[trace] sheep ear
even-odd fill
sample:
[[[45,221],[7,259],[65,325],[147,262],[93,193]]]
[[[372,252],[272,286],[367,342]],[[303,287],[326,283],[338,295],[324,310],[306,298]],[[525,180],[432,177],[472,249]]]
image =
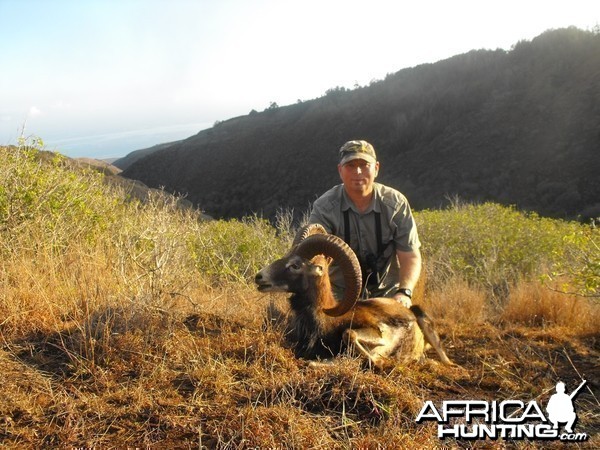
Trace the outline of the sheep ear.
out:
[[[323,276],[324,272],[324,270],[323,266],[316,264],[311,264],[309,267],[309,273],[312,275],[320,277]]]

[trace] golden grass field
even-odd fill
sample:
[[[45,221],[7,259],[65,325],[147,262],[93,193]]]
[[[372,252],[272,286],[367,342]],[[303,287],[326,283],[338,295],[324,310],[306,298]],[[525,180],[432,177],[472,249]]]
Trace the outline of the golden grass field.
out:
[[[192,449],[285,449],[598,448],[600,444],[600,409],[598,383],[600,379],[600,304],[595,296],[594,262],[598,262],[598,232],[588,226],[522,219],[542,227],[528,229],[510,212],[512,230],[525,230],[533,245],[538,232],[561,233],[562,246],[535,247],[541,263],[534,269],[513,251],[502,267],[500,248],[488,245],[489,235],[479,237],[493,251],[473,252],[481,267],[451,252],[452,246],[472,246],[477,234],[473,227],[452,233],[471,236],[469,242],[441,245],[430,227],[438,222],[434,213],[421,215],[425,261],[425,290],[419,301],[435,320],[448,354],[459,366],[449,368],[438,363],[434,353],[421,362],[374,372],[351,355],[341,355],[331,366],[315,368],[294,356],[284,332],[288,311],[285,294],[260,294],[250,282],[257,269],[285,252],[289,244],[290,224],[280,223],[277,229],[256,218],[243,221],[201,221],[195,211],[180,208],[167,195],[150,195],[146,203],[127,199],[127,191],[105,185],[103,175],[74,169],[60,157],[50,161],[31,149],[3,148],[0,178],[0,448]],[[535,400],[545,405],[558,380],[566,382],[569,392],[584,378],[589,381],[575,402],[579,419],[576,429],[589,435],[587,441],[565,445],[557,441],[439,440],[435,423],[414,421],[426,400]],[[442,223],[452,224],[460,210],[446,212]],[[552,255],[561,248],[569,248],[551,268]],[[575,236],[592,240],[574,247]],[[551,256],[542,262],[542,250]]]

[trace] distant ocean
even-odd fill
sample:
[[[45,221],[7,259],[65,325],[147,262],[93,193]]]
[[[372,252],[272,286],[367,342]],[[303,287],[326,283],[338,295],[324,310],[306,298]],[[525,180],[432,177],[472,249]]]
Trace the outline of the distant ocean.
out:
[[[210,123],[197,123],[193,124],[183,124],[127,131],[115,133],[54,139],[46,139],[42,136],[48,151],[55,151],[70,157],[86,157],[98,159],[113,159],[122,157],[133,151],[150,147],[160,144],[184,139],[212,126]]]

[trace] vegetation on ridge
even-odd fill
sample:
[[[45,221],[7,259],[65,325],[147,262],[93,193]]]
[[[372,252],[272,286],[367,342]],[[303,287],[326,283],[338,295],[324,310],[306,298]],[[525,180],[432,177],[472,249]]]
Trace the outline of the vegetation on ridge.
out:
[[[548,31],[530,41],[519,42],[510,50],[476,50],[435,63],[404,69],[368,86],[352,90],[332,89],[321,98],[228,120],[140,159],[125,170],[124,175],[155,187],[164,186],[167,191],[180,193],[215,217],[241,217],[256,211],[271,219],[282,205],[302,213],[316,197],[340,181],[336,169],[338,148],[349,139],[368,139],[375,147],[382,165],[379,179],[405,193],[415,209],[438,208],[455,195],[472,202],[490,201],[536,212],[545,216],[588,220],[600,216],[600,169],[598,124],[600,120],[600,33],[571,28]]]
[[[155,192],[145,203],[130,197],[123,187],[104,184],[102,173],[74,168],[63,156],[39,151],[37,142],[24,142],[18,147],[0,148],[0,371],[4,390],[0,402],[0,445],[10,448],[96,447],[101,448],[439,448],[435,426],[413,422],[425,400],[464,399],[499,400],[513,398],[545,402],[558,379],[576,387],[580,375],[598,380],[599,303],[549,289],[537,281],[543,276],[550,287],[597,295],[599,230],[585,225],[529,216],[498,205],[457,205],[445,211],[417,211],[426,259],[426,297],[419,300],[435,317],[449,353],[463,368],[445,368],[432,360],[375,373],[362,367],[359,361],[345,354],[331,368],[312,368],[294,357],[285,338],[286,296],[259,294],[250,282],[257,269],[287,250],[291,226],[283,219],[277,230],[260,218],[225,221],[203,221],[195,211],[177,206],[176,198]],[[597,393],[585,389],[577,399],[578,426],[591,437],[580,448],[596,448],[600,435]],[[516,448],[559,448],[558,443],[526,441]],[[443,445],[471,448],[472,442],[447,440]],[[484,448],[503,448],[502,440],[481,442]],[[575,277],[589,272],[586,282]]]

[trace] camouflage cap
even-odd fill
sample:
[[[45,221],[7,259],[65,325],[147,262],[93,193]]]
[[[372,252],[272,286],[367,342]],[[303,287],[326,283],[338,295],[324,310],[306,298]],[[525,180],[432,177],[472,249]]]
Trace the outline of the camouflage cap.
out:
[[[372,145],[366,141],[362,140],[353,140],[345,143],[339,150],[340,156],[340,164],[342,165],[356,159],[361,159],[374,164],[377,162],[375,151]]]

